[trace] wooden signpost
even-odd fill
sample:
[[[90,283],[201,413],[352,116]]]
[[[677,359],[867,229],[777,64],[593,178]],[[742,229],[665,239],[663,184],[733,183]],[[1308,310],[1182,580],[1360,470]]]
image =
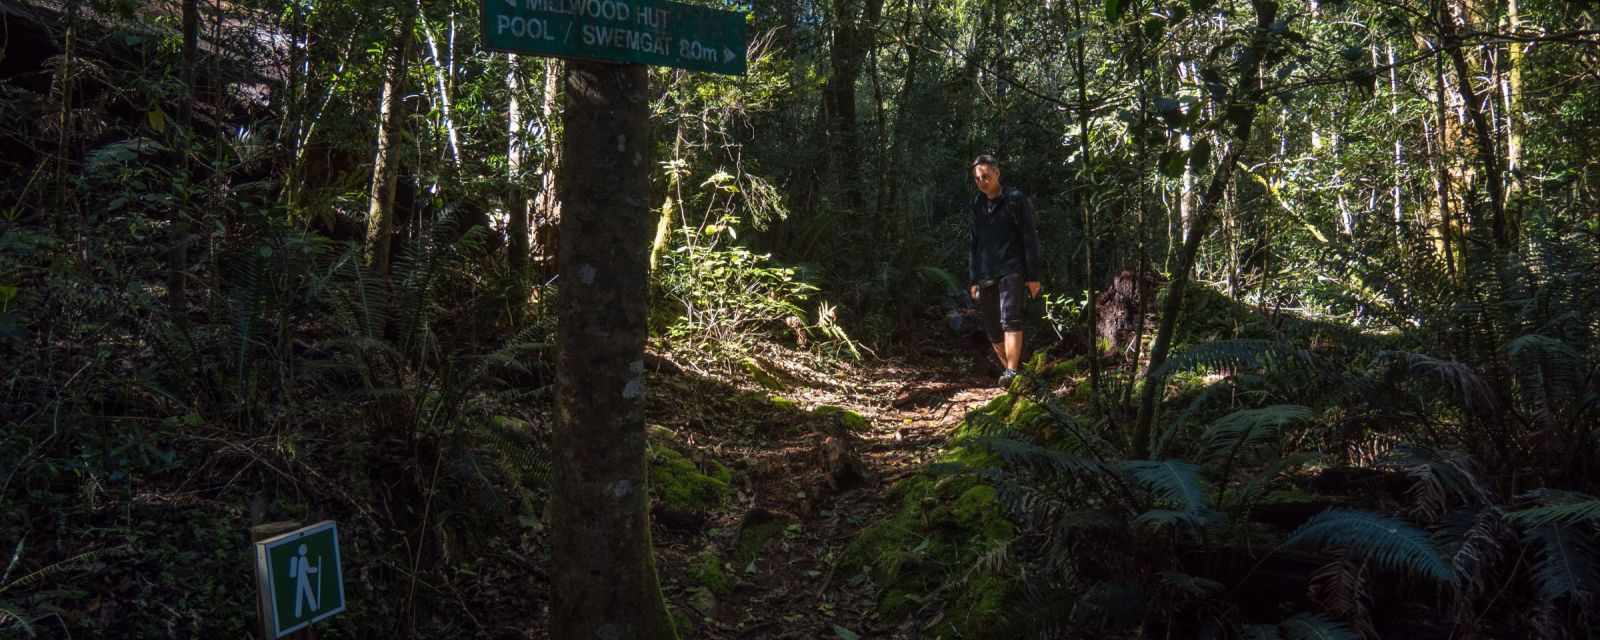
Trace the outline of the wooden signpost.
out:
[[[484,0],[481,13],[483,38],[487,48],[503,52],[594,61],[665,66],[741,76],[746,70],[747,25],[744,13],[718,10],[662,0]]]

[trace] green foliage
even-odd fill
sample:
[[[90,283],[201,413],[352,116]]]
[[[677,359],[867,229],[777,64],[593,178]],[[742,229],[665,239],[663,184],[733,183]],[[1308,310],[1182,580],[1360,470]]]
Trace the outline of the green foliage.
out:
[[[1548,603],[1567,598],[1574,604],[1587,601],[1600,587],[1600,552],[1595,545],[1592,532],[1584,531],[1563,524],[1548,524],[1532,528],[1527,535],[1528,540],[1538,551],[1538,560],[1534,567],[1534,578],[1538,586],[1540,597]]]
[[[1309,420],[1313,415],[1311,409],[1298,405],[1275,405],[1263,408],[1240,410],[1215,421],[1202,437],[1209,454],[1213,456],[1226,452],[1233,452],[1240,448],[1274,439],[1282,429],[1288,425]]]
[[[1169,504],[1175,504],[1181,508],[1180,513],[1194,524],[1204,524],[1214,515],[1209,501],[1205,496],[1199,473],[1200,468],[1196,465],[1179,460],[1159,461],[1130,461],[1122,463],[1122,468],[1141,486],[1148,490],[1159,501]],[[1140,517],[1140,522],[1151,523],[1168,519],[1167,514],[1157,515],[1148,512]]]
[[[1506,514],[1507,519],[1523,527],[1534,529],[1554,524],[1571,525],[1591,525],[1600,523],[1600,500],[1590,499],[1581,501],[1531,508]]]
[[[693,462],[677,451],[664,446],[653,446],[648,449],[650,492],[667,508],[678,512],[691,513],[702,513],[721,505],[730,494],[731,472],[715,461],[707,462],[709,468],[703,471]]]
[[[1362,637],[1343,624],[1324,615],[1301,613],[1291,617],[1280,623],[1279,627],[1287,640],[1358,640]]]
[[[1441,583],[1450,584],[1457,580],[1454,571],[1440,556],[1425,533],[1400,520],[1364,512],[1335,510],[1319,514],[1300,526],[1285,542],[1290,545],[1323,546],[1329,545],[1344,547],[1384,568],[1430,578]]]
[[[718,246],[724,230],[704,234],[691,230],[683,232],[686,242],[665,257],[658,281],[662,299],[672,303],[675,317],[666,329],[669,336],[678,337],[702,336],[710,341],[737,342],[755,335],[771,334],[782,329],[784,320],[791,318],[803,323],[806,315],[801,306],[817,289],[799,280],[795,269],[774,264],[768,255],[754,253],[738,245]]]

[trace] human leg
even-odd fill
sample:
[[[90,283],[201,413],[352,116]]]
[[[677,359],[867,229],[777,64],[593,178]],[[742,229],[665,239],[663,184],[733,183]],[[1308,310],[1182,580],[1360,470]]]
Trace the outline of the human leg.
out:
[[[1020,367],[1024,343],[1023,316],[1026,294],[1021,274],[1012,274],[1001,279],[997,285],[999,292],[998,308],[999,322],[1004,334],[1004,340],[1002,361],[1008,369],[1017,371]]]
[[[1000,365],[1004,367],[1007,363],[1003,329],[1002,324],[1001,299],[997,283],[979,287],[978,302],[979,311],[984,331]]]

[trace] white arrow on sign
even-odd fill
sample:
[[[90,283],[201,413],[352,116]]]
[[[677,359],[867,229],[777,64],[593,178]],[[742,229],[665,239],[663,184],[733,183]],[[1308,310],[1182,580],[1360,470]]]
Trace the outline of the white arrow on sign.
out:
[[[737,54],[731,50],[725,47],[724,50],[724,56],[723,63],[725,64],[731,62],[735,58]]]

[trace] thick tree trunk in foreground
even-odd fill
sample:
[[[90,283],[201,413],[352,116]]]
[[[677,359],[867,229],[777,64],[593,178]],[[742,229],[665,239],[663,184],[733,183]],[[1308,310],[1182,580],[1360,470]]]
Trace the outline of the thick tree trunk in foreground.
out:
[[[644,363],[650,234],[649,174],[653,166],[646,67],[569,61],[565,77],[567,92],[562,167],[557,186],[564,207],[559,259],[561,273],[559,333],[558,422],[553,438],[554,480],[551,501],[552,549],[550,638],[675,639],[675,634],[660,593],[651,550],[645,470]]]
[[[401,100],[406,73],[406,59],[410,46],[416,10],[410,2],[402,0],[401,14],[389,53],[387,75],[380,104],[379,127],[371,181],[365,258],[368,265],[386,276],[389,271],[390,241],[393,229],[393,209],[395,185],[398,176],[396,146],[399,140]]]

